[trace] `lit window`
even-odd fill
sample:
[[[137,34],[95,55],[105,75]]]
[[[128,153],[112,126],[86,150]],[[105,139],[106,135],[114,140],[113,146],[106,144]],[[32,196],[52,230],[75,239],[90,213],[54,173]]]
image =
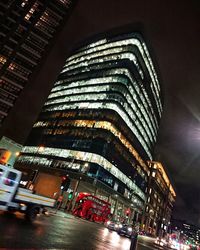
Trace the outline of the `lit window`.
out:
[[[2,56],[0,56],[0,64],[5,64],[7,60],[6,57]]]
[[[28,21],[34,13],[38,7],[40,5],[36,2],[35,2],[31,9],[29,11],[24,18],[25,19]]]
[[[46,157],[42,158],[42,155],[48,155],[52,155],[64,158],[70,157],[83,161],[85,161],[98,164],[124,183],[132,190],[136,193],[144,200],[145,200],[145,195],[139,187],[115,166],[103,157],[97,154],[86,152],[71,150],[55,148],[51,148],[45,147],[45,149],[41,152],[40,153],[40,157],[21,155],[18,160],[18,161],[25,162],[33,162],[33,158],[36,163],[42,159],[41,163],[45,165]],[[27,146],[23,148],[23,153],[34,153],[38,152],[38,147],[29,147]]]
[[[71,0],[58,0],[60,3],[67,6],[71,4]]]
[[[25,7],[25,6],[28,2],[28,0],[23,0],[21,4],[21,7]]]

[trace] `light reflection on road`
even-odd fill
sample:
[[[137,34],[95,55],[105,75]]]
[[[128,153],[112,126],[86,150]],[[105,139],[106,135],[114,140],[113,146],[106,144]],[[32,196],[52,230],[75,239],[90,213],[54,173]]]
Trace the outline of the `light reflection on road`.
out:
[[[119,236],[117,232],[109,230],[102,225],[86,221],[78,218],[74,218],[73,216],[68,214],[63,217],[64,213],[61,212],[57,214],[52,214],[47,217],[38,217],[34,223],[27,223],[23,216],[18,214],[12,215],[0,214],[0,247],[6,249],[63,249],[78,250],[76,249],[85,250],[130,250],[130,239],[123,236]],[[148,237],[140,236],[138,238],[138,250],[149,250],[164,249],[156,246],[155,247],[154,240]]]
[[[103,233],[104,238],[105,237],[109,235],[109,230],[106,228],[104,228]]]
[[[113,249],[126,250],[130,249],[130,239],[122,236],[118,235],[118,233],[114,231],[110,231],[106,228],[105,228],[103,229],[102,230],[102,241],[107,244],[107,248],[108,246],[110,247],[106,249]],[[97,249],[101,249],[103,248],[99,248]]]
[[[129,249],[130,247],[130,239],[126,238],[124,238],[122,245],[122,249]]]
[[[117,245],[118,244],[120,240],[120,236],[115,232],[112,232],[111,235],[111,240],[112,244]]]

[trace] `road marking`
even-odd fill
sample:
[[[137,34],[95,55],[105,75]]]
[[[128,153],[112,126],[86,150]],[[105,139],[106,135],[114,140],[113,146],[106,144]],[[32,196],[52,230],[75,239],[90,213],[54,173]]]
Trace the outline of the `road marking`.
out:
[[[66,214],[61,215],[63,214],[58,214],[53,211],[50,211],[49,214],[49,216],[54,216],[64,218],[72,219],[75,217],[67,216],[67,214],[65,215]]]

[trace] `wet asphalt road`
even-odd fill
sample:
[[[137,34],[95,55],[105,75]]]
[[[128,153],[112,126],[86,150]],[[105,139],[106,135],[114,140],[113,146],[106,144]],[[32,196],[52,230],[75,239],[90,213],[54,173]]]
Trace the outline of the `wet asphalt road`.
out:
[[[120,236],[115,232],[110,232],[105,226],[90,222],[74,217],[71,215],[58,211],[57,215],[50,212],[50,216],[39,216],[34,223],[28,223],[21,214],[14,214],[16,215],[0,213],[0,249],[6,248],[13,249],[56,249],[79,250],[130,250],[130,241],[128,238]],[[161,249],[163,248],[158,248],[153,244],[153,240],[145,237],[140,237],[137,250],[146,250]]]

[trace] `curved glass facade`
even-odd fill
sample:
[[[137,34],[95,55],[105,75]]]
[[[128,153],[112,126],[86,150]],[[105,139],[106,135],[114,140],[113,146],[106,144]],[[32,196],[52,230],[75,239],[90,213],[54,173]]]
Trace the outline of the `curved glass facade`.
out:
[[[157,75],[145,43],[140,35],[136,33],[132,33],[93,41],[75,51],[67,60],[57,80],[29,137],[19,161],[27,163],[34,159],[46,166],[45,162],[49,162],[48,166],[52,166],[53,162],[49,157],[59,158],[67,161],[73,157],[73,166],[80,170],[84,162],[92,164],[91,168],[95,169],[94,163],[99,166],[97,179],[103,178],[105,184],[110,185],[113,189],[130,198],[131,194],[136,194],[141,200],[145,201],[145,193],[149,171],[146,161],[152,159],[153,148],[155,144],[162,111],[161,91]],[[45,150],[38,157],[32,156],[37,152],[36,147],[40,144],[45,145]],[[116,187],[116,180],[119,180],[118,186],[124,186],[119,191]],[[117,179],[108,178],[109,174]]]

